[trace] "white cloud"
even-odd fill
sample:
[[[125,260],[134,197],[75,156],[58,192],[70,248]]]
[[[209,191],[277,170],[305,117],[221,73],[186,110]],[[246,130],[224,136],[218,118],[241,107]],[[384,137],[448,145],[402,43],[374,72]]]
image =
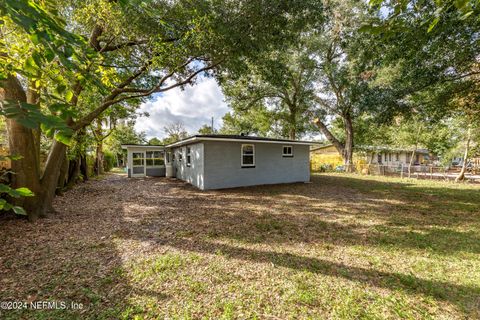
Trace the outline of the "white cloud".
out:
[[[165,137],[164,126],[179,121],[183,123],[190,134],[195,134],[202,125],[211,123],[211,117],[214,116],[215,128],[219,129],[221,125],[221,119],[226,112],[228,112],[228,107],[224,101],[224,97],[222,92],[214,78],[198,78],[196,85],[186,87],[184,90],[178,88],[170,90],[154,98],[154,100],[142,104],[138,112],[147,112],[151,115],[148,117],[141,117],[137,119],[135,127],[137,131],[145,131],[148,138],[157,137],[161,138]]]

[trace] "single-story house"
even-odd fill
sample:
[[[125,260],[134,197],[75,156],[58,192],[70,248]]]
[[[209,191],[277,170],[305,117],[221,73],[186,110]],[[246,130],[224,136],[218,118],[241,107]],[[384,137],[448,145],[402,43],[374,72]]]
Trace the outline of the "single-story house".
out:
[[[309,153],[312,142],[237,135],[195,135],[180,141],[164,146],[134,145],[125,145],[121,147],[127,150],[127,171],[129,177],[158,176],[174,177],[188,182],[202,190],[227,188],[268,184],[306,182],[310,180]]]
[[[370,164],[393,165],[409,164],[413,151],[405,148],[398,148],[386,146],[358,146],[354,148],[354,158],[358,159],[363,159],[363,162]],[[330,160],[331,156],[337,156],[341,160],[341,156],[333,145],[329,144],[324,146],[312,147],[310,151],[312,158],[317,157],[323,157]],[[429,151],[430,150],[418,148],[415,152],[413,163],[414,165],[429,164],[433,158]]]

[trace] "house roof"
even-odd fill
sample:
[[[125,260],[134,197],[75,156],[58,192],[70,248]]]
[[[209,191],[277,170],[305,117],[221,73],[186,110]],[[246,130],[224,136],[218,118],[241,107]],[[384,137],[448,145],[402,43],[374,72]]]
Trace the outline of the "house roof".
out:
[[[138,144],[127,144],[123,145],[123,144],[121,145],[122,149],[126,149],[130,147],[131,148],[137,147],[138,148],[144,148],[153,149],[162,150],[166,147],[163,145],[156,145]]]
[[[243,142],[251,142],[268,143],[272,143],[285,144],[286,143],[294,145],[313,145],[318,143],[316,142],[295,140],[281,139],[261,137],[252,136],[234,135],[227,135],[213,134],[211,135],[195,135],[187,138],[165,146],[166,147],[175,147],[192,143],[199,141],[220,141]]]

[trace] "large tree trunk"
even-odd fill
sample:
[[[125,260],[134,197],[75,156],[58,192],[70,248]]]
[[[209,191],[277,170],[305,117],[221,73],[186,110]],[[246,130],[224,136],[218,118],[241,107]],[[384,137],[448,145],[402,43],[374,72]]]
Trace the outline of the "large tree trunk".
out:
[[[85,154],[82,154],[80,157],[81,162],[80,163],[80,172],[82,176],[83,180],[83,181],[87,181],[89,179],[88,172],[88,167],[87,158]]]
[[[314,118],[314,122],[319,128],[323,135],[324,134],[327,139],[336,149],[343,158],[344,153],[344,149],[345,149],[342,143],[331,133],[327,127],[320,119],[316,118],[315,120]]]
[[[354,171],[353,164],[353,134],[354,134],[353,130],[353,126],[351,117],[349,113],[346,113],[343,117],[345,133],[346,137],[345,141],[343,158],[346,169],[346,172],[352,172]]]
[[[468,128],[467,132],[467,136],[465,150],[464,154],[462,167],[460,172],[458,176],[456,177],[455,182],[459,182],[464,180],[465,178],[466,169],[467,165],[469,149],[470,149],[471,135],[471,128]]]
[[[79,155],[77,158],[69,161],[69,169],[67,181],[67,188],[71,188],[72,187],[78,182],[80,173],[81,158]]]
[[[41,199],[40,168],[36,151],[35,138],[33,130],[24,126],[13,119],[6,119],[6,123],[9,139],[9,147],[11,155],[21,155],[21,159],[11,161],[11,170],[16,173],[12,177],[12,185],[14,188],[23,187],[28,187],[36,196],[16,199],[15,200],[16,205],[22,206],[28,213],[29,220],[35,221],[39,216],[38,203]],[[25,92],[18,79],[14,76],[10,75],[2,84],[4,89],[0,89],[0,100],[2,104],[6,102],[5,100],[19,108],[20,108],[19,102],[26,102],[27,98]]]
[[[55,139],[52,146],[47,160],[45,170],[43,176],[41,180],[41,185],[42,189],[41,200],[38,205],[38,208],[40,216],[46,216],[51,207],[55,193],[60,173],[60,169],[66,155],[66,151],[67,147],[66,145],[56,140]]]
[[[97,142],[96,152],[95,167],[95,173],[96,175],[100,175],[104,173],[104,160],[103,145],[103,141],[98,141],[100,142]]]
[[[57,184],[56,193],[57,195],[61,194],[66,185],[66,184],[68,180],[69,166],[69,161],[66,155],[65,155],[61,165],[60,170],[59,176]]]

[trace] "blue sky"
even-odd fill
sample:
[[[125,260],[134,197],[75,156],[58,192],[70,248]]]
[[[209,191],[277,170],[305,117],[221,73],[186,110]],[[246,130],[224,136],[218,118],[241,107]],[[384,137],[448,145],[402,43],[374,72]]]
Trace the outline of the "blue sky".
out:
[[[211,117],[214,116],[214,127],[218,130],[221,126],[221,119],[228,110],[222,91],[216,82],[214,78],[199,77],[193,86],[188,86],[183,90],[179,88],[175,88],[155,97],[151,100],[143,104],[138,111],[139,113],[148,112],[151,117],[141,117],[137,119],[135,127],[136,131],[143,131],[147,134],[147,138],[157,137],[161,138],[165,137],[164,126],[178,121],[182,122],[189,133],[195,134],[202,125],[211,123]]]

